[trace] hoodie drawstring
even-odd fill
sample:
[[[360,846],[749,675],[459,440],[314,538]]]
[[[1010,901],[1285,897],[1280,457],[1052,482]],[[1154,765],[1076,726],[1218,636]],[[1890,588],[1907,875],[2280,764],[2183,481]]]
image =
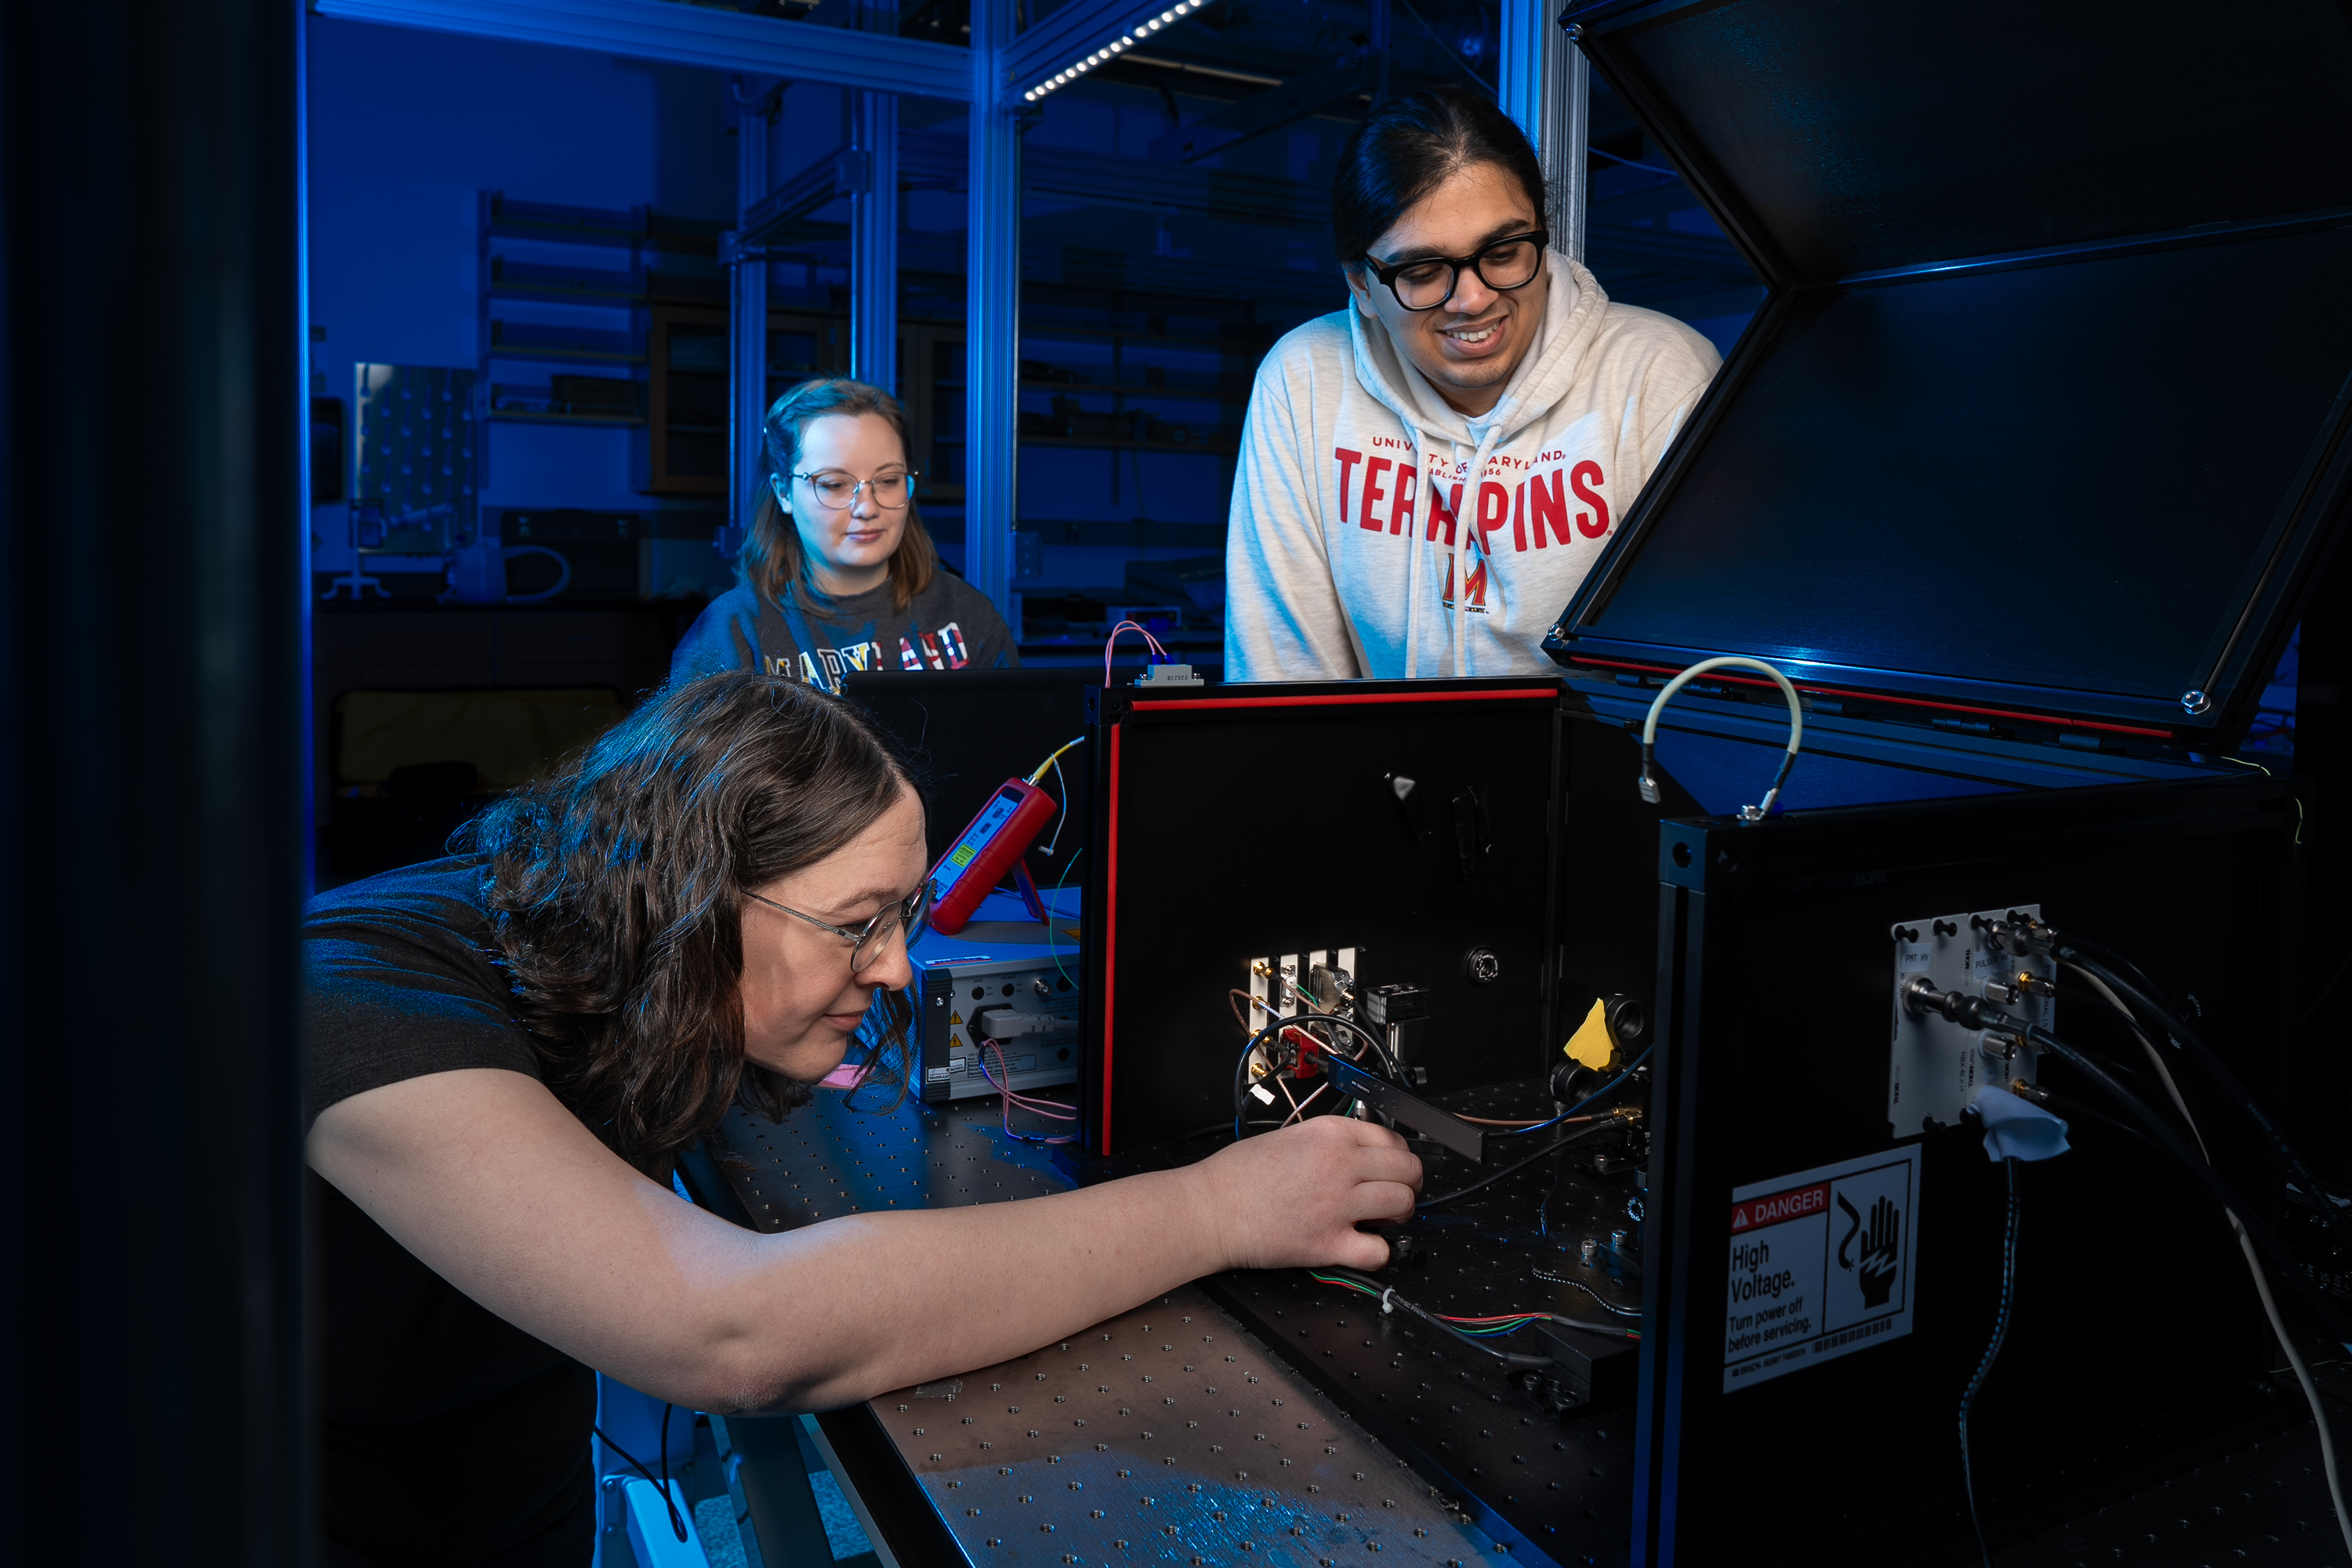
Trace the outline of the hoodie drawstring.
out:
[[[1449,638],[1454,656],[1454,676],[1461,677],[1470,674],[1466,623],[1468,586],[1465,566],[1467,541],[1472,529],[1478,527],[1479,490],[1483,483],[1483,470],[1501,433],[1501,426],[1498,420],[1479,443],[1463,484],[1466,504],[1456,509],[1451,583],[1454,590],[1454,614],[1449,625]]]
[[[1411,679],[1416,676],[1415,661],[1417,598],[1415,589],[1422,528],[1419,519],[1415,519],[1409,536],[1404,588],[1406,616],[1404,634],[1404,679]],[[1416,425],[1400,418],[1421,468],[1425,490],[1429,473],[1428,454],[1424,449],[1424,437]]]

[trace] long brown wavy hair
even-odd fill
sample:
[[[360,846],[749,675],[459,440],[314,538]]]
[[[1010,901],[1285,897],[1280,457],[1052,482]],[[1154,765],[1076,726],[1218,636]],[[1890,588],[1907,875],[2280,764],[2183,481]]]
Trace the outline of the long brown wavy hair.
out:
[[[779,502],[774,480],[797,471],[803,432],[809,424],[822,416],[874,415],[887,420],[897,432],[908,466],[915,457],[904,409],[898,400],[878,387],[842,377],[804,383],[772,404],[762,423],[764,466],[752,502],[753,520],[738,556],[741,575],[762,601],[782,606],[786,595],[799,593],[804,605],[823,603],[793,520]],[[930,584],[938,569],[938,554],[917,506],[910,499],[900,541],[887,567],[895,607],[901,610]]]
[[[486,856],[494,935],[518,1020],[530,1034],[548,1087],[617,1154],[656,1180],[667,1180],[677,1156],[739,1102],[773,1120],[811,1099],[813,1089],[746,1059],[741,999],[741,916],[746,891],[813,864],[853,841],[919,781],[897,744],[859,710],[801,681],[738,669],[663,690],[546,782],[501,800],[465,829],[452,847]],[[902,993],[878,989],[863,1031],[867,1077],[895,1067],[900,1090],[912,1008]]]

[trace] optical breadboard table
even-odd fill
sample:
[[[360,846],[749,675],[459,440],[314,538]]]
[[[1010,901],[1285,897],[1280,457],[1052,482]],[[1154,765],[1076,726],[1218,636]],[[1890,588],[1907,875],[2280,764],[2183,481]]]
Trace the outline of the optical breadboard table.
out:
[[[1216,1275],[1022,1358],[895,1393],[820,1418],[845,1476],[861,1493],[900,1564],[1264,1563],[1291,1568],[1354,1563],[1626,1564],[1629,1557],[1633,1412],[1628,1405],[1549,1412],[1500,1363],[1297,1269]],[[2284,1405],[2274,1427],[2227,1435],[2141,1471],[2137,1444],[2080,1458],[2042,1479],[2057,1506],[2000,1559],[2027,1568],[2089,1563],[2340,1562],[2313,1429]],[[856,1212],[1011,1201],[1050,1194],[1105,1173],[1003,1135],[992,1100],[866,1111],[858,1097],[828,1091],[780,1125],[735,1110],[714,1141],[728,1190],[712,1205],[767,1233]],[[1466,1316],[1541,1309],[1592,1319],[1600,1298],[1637,1300],[1638,1280],[1580,1259],[1580,1238],[1623,1226],[1631,1184],[1593,1173],[1572,1156],[1563,1175],[1549,1163],[1412,1222],[1428,1261],[1386,1277],[1431,1310]],[[1444,1097],[1465,1114],[1525,1114],[1531,1084]],[[1967,1522],[1956,1518],[1902,1562],[1958,1563]],[[1431,1194],[1470,1175],[1465,1162],[1424,1149]],[[2352,1407],[2352,1379],[2331,1368],[2320,1373],[2338,1411]],[[1502,1342],[1532,1351],[1527,1332]]]
[[[1378,1304],[1285,1271],[1222,1275],[1005,1364],[898,1392],[822,1419],[873,1510],[903,1563],[961,1558],[977,1563],[1624,1563],[1631,1464],[1631,1426],[1602,1416],[1577,1426],[1535,1406],[1487,1356],[1381,1314]],[[737,1110],[714,1142],[731,1196],[759,1230],[774,1232],[855,1212],[1010,1201],[1067,1189],[1090,1173],[1066,1168],[1048,1149],[1007,1139],[988,1103],[937,1110],[911,1102],[862,1113],[860,1096],[830,1091],[779,1126]],[[1463,1284],[1438,1310],[1476,1310],[1465,1256]]]

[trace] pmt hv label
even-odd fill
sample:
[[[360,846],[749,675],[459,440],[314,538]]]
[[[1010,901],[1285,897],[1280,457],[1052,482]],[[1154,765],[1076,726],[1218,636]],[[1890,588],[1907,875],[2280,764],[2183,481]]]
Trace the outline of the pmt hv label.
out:
[[[1825,1166],[1734,1190],[1728,1220],[1729,1272],[1724,1345],[1726,1393],[1911,1332],[1916,1207],[1916,1148]]]

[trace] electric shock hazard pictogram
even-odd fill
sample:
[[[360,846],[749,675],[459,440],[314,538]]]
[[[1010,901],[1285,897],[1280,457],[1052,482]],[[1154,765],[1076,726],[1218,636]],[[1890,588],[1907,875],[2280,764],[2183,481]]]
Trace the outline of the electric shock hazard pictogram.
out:
[[[1826,1166],[1735,1190],[1728,1222],[1729,1267],[1725,1341],[1725,1391],[1760,1383],[1911,1331],[1916,1185],[1916,1151],[1907,1150]]]

